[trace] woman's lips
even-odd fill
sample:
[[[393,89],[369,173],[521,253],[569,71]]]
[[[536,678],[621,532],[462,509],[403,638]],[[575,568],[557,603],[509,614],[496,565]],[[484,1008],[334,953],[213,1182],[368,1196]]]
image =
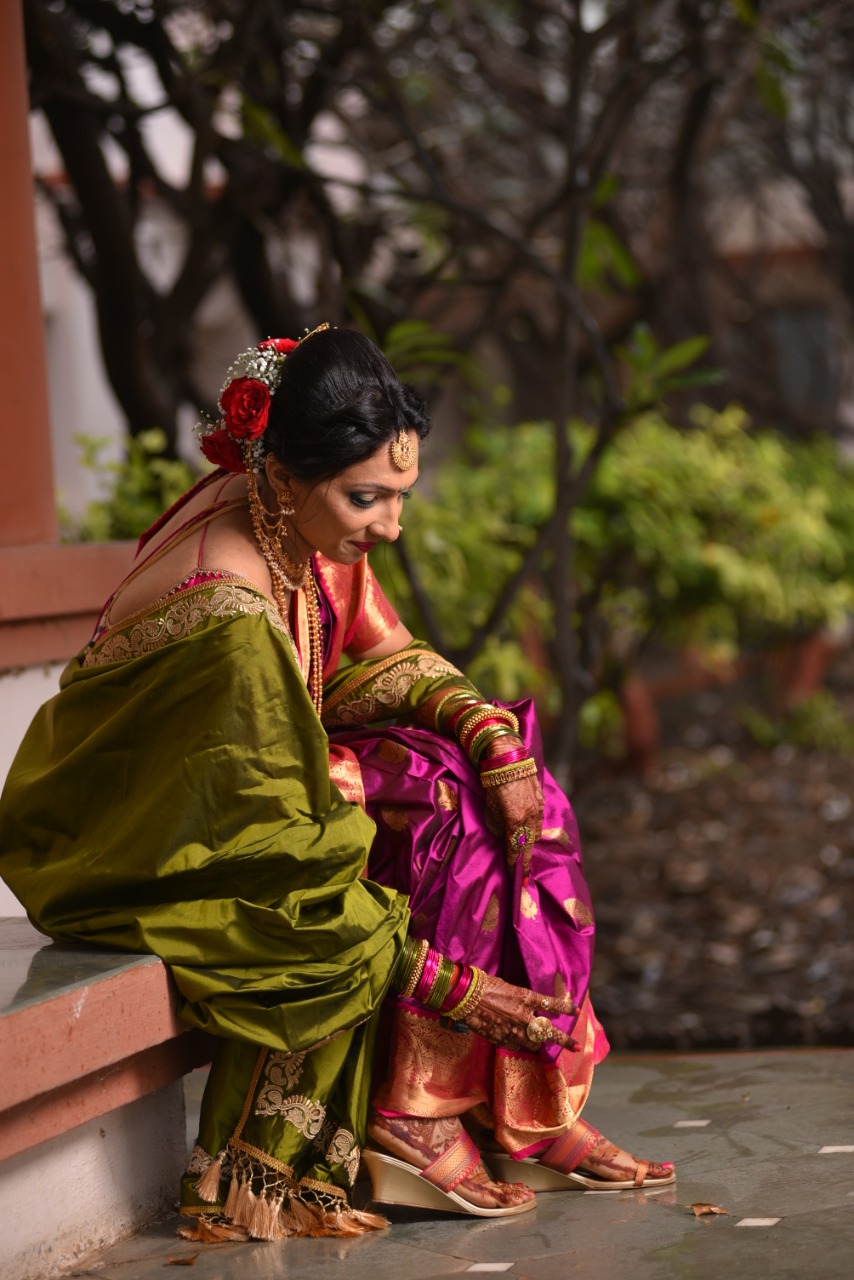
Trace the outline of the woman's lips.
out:
[[[361,551],[365,553],[369,552],[377,545],[376,542],[360,542],[354,541],[353,545]]]

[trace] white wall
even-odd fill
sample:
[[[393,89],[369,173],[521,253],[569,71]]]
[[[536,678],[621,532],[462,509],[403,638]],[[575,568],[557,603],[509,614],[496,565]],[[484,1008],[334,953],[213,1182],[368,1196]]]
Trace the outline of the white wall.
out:
[[[59,676],[65,664],[58,663],[49,665],[0,674],[0,786],[5,780],[14,756],[32,718],[40,705],[51,697],[57,690]],[[0,916],[25,915],[24,909],[5,884],[0,880]]]
[[[0,1196],[3,1206],[2,1280],[47,1280],[60,1274],[79,1257],[116,1241],[171,1208],[186,1159],[183,1081],[179,1079],[161,1090],[0,1163]]]

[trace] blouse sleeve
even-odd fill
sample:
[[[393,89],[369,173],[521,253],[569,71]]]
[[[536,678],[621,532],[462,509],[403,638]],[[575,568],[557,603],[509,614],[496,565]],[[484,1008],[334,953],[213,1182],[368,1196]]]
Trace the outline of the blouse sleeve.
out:
[[[386,597],[370,567],[363,561],[366,571],[354,585],[357,589],[351,613],[351,620],[344,638],[343,647],[348,656],[355,659],[380,643],[394,632],[400,620],[398,615]]]

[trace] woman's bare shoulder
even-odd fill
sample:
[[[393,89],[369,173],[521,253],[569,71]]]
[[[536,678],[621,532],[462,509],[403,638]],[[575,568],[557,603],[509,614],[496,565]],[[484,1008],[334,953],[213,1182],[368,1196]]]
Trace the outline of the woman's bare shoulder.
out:
[[[118,593],[109,615],[109,625],[116,625],[163,597],[196,569],[230,574],[244,579],[272,599],[272,589],[269,572],[255,542],[247,503],[240,501],[245,495],[245,481],[236,476],[212,493],[210,487],[189,499],[184,507],[169,520],[140,554],[136,563],[137,572]],[[185,537],[179,537],[180,531],[215,504],[235,502],[239,504],[228,507],[192,529]]]

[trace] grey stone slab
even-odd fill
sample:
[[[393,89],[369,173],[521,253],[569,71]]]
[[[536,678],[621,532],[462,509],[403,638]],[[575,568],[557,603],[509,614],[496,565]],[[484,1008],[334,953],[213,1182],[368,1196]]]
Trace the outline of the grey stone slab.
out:
[[[42,1000],[56,997],[128,969],[161,964],[157,958],[83,947],[72,943],[55,943],[38,932],[25,918],[1,917],[0,922],[0,1015],[8,1014]]]
[[[101,1280],[156,1280],[169,1256],[198,1253],[192,1274],[196,1280],[330,1280],[434,1280],[464,1274],[474,1262],[510,1262],[510,1280],[565,1280],[574,1274],[604,1280],[640,1275],[646,1280],[720,1280],[721,1276],[758,1280],[832,1280],[850,1275],[854,1262],[854,1153],[818,1156],[819,1146],[854,1142],[854,1052],[848,1050],[611,1058],[599,1068],[586,1117],[607,1135],[640,1156],[677,1161],[677,1185],[656,1192],[626,1191],[611,1195],[572,1192],[541,1195],[535,1211],[512,1219],[487,1220],[392,1209],[390,1230],[354,1241],[297,1241],[202,1248],[174,1238],[174,1221],[92,1259],[86,1275]],[[715,1203],[729,1210],[729,1216],[694,1217],[690,1204]],[[737,1227],[739,1218],[780,1217],[779,1225],[767,1228]],[[711,1119],[707,1128],[673,1128],[678,1119]],[[367,1199],[370,1187],[359,1185],[360,1198]]]

